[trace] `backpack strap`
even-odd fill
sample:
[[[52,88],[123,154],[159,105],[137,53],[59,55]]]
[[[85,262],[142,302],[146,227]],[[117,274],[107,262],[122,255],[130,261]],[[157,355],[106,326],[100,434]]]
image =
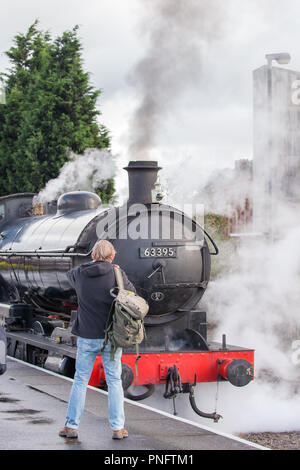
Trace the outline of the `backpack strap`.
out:
[[[140,345],[136,344],[136,355],[137,357],[135,363],[135,368],[136,378],[134,386],[135,387],[137,386],[138,378],[138,372],[137,363],[138,361],[141,357],[139,353],[139,346]]]
[[[117,283],[117,285],[119,289],[124,289],[124,282],[122,273],[121,268],[117,265],[113,265],[114,270]]]
[[[109,337],[109,332],[111,331],[113,322],[113,317],[115,304],[114,300],[111,305],[111,306],[107,320],[105,331],[105,337],[103,346],[100,351],[103,351],[108,342],[109,338],[111,340],[113,339]],[[123,277],[121,269],[118,265],[113,265],[115,275],[117,283],[118,288],[120,289],[124,289],[124,284]],[[116,346],[112,344],[111,347],[111,355],[110,359],[113,360],[114,358],[114,353],[116,350]],[[117,297],[116,296],[113,292],[115,288],[111,288],[110,292],[113,297]]]
[[[113,321],[114,306],[115,302],[114,300],[111,305],[109,313],[107,318],[106,327],[104,331],[105,335],[103,346],[102,345],[101,351],[103,351],[108,342],[109,338],[109,333],[111,329]]]

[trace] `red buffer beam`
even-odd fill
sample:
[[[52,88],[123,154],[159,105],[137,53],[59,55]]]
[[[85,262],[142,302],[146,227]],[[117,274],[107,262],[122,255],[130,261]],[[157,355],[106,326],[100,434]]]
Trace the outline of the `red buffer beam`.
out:
[[[207,382],[214,382],[221,378],[227,380],[235,386],[243,386],[253,380],[254,374],[254,350],[246,350],[191,352],[169,353],[143,353],[137,363],[138,371],[138,376],[137,385],[158,384],[165,384],[169,368],[176,365],[180,374],[182,383],[193,383],[196,377],[196,383]],[[105,383],[105,377],[101,354],[96,359],[89,383],[89,385],[102,387]],[[123,354],[122,359],[122,363],[126,364],[132,371],[133,375],[133,384],[136,379],[135,370],[136,354]]]

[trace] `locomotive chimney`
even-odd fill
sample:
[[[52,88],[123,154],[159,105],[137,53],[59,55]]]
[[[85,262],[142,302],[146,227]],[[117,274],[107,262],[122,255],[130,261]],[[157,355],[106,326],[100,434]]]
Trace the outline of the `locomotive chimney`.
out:
[[[123,168],[128,171],[129,191],[129,195],[128,204],[132,204],[136,203],[147,204],[152,202],[152,197],[151,192],[157,179],[158,172],[161,168],[156,161],[130,161],[127,167]]]

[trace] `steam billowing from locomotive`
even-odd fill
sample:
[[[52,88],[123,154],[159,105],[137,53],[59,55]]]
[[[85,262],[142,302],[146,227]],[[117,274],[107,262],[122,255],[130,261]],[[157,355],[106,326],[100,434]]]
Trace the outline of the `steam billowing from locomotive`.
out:
[[[61,194],[71,191],[94,191],[97,189],[105,189],[108,180],[114,177],[116,172],[116,168],[114,156],[108,150],[102,150],[89,148],[81,155],[70,151],[69,160],[62,167],[57,178],[48,181],[46,185],[35,198],[35,203],[43,203],[57,200]]]

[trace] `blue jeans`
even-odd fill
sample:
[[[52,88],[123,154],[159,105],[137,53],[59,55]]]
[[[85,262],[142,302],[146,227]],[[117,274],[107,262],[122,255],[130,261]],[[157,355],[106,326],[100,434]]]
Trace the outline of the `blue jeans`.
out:
[[[74,429],[78,428],[84,409],[87,386],[91,375],[96,356],[100,354],[104,339],[89,339],[78,337],[77,343],[76,371],[70,395],[65,426]],[[108,412],[109,422],[112,430],[119,430],[124,428],[124,395],[121,378],[122,368],[121,361],[122,349],[118,348],[115,354],[114,361],[110,361],[110,343],[109,341],[102,353],[102,358],[108,390]]]

